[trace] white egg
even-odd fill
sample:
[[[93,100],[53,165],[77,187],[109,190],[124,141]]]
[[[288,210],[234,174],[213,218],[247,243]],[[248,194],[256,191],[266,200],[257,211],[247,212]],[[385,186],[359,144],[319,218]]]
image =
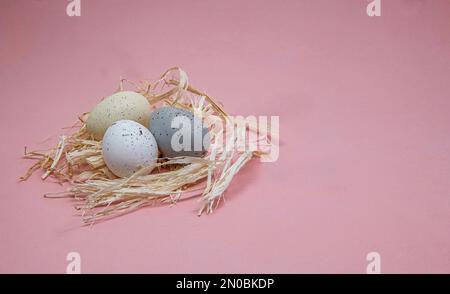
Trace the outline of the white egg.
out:
[[[154,137],[148,129],[142,125],[134,121],[128,120],[120,120],[115,122],[107,129],[103,138],[102,146],[103,158],[108,168],[116,175],[120,177],[128,177],[143,167],[151,166],[155,164],[158,156],[158,149],[156,141]]]

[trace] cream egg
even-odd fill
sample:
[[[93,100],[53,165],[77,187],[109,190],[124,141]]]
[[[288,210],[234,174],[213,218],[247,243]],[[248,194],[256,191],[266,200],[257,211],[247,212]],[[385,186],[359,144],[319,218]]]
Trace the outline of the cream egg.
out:
[[[158,149],[156,140],[150,131],[144,126],[134,121],[128,120],[120,120],[113,123],[107,130],[103,138],[102,146],[103,158],[108,168],[118,177],[127,177],[143,167],[149,167],[156,163],[158,155]]]
[[[86,122],[87,131],[97,140],[101,140],[108,127],[114,122],[120,120],[131,120],[139,123],[147,127],[150,110],[150,106],[148,100],[142,95],[138,93],[130,91],[121,91],[110,96],[101,101],[90,113]]]

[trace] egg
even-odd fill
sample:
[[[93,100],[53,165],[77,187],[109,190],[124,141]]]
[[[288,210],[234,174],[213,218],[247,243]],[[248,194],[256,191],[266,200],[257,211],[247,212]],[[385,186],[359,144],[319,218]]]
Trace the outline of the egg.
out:
[[[184,109],[172,107],[162,107],[157,109],[150,114],[149,123],[148,123],[150,132],[154,135],[160,151],[164,157],[170,158],[180,156],[186,156],[201,157],[208,150],[210,143],[210,138],[209,131],[193,113]]]
[[[134,121],[128,120],[120,120],[113,123],[106,131],[102,143],[102,151],[104,160],[108,168],[118,177],[128,177],[141,168],[151,166],[155,164],[158,156],[158,149],[156,140],[150,131],[144,126]]]
[[[97,140],[101,140],[107,128],[114,122],[120,120],[130,120],[135,121],[145,126],[147,126],[150,110],[150,106],[148,100],[142,95],[138,93],[130,91],[121,91],[110,96],[101,101],[90,113],[86,122],[87,131]]]

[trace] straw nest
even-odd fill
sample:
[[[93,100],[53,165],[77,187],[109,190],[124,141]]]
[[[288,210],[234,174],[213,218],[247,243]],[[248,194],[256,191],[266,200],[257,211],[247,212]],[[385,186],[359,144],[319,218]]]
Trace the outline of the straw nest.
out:
[[[124,90],[124,85],[145,96],[153,109],[165,105],[169,105],[186,109],[203,118],[205,123],[210,126],[211,148],[203,158],[193,157],[159,158],[155,168],[149,173],[150,168],[143,168],[128,178],[117,178],[107,169],[102,156],[102,142],[94,140],[86,130],[85,123],[89,113],[80,116],[72,134],[61,136],[57,146],[43,152],[25,150],[24,158],[36,160],[20,179],[25,181],[37,170],[43,170],[42,179],[44,180],[50,177],[61,183],[70,182],[69,188],[61,193],[47,194],[46,197],[71,197],[78,201],[76,208],[80,210],[83,220],[87,223],[110,216],[126,213],[141,207],[157,203],[173,204],[182,199],[198,197],[201,203],[197,214],[212,213],[223,197],[225,191],[241,168],[253,158],[264,154],[264,147],[253,150],[242,150],[233,144],[237,139],[237,132],[233,131],[237,122],[226,113],[222,106],[215,102],[213,98],[188,84],[188,76],[182,69],[175,67],[166,71],[155,81],[142,81],[135,83],[122,78],[117,92]],[[245,132],[257,132],[246,126]],[[225,141],[227,147],[223,148]]]

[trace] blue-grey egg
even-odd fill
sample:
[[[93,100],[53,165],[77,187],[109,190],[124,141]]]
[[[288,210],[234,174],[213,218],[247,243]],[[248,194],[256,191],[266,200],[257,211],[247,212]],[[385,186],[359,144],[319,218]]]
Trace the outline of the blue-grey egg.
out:
[[[173,107],[161,107],[151,113],[149,119],[149,129],[155,138],[159,149],[163,156],[170,158],[181,156],[188,156],[199,157],[203,156],[208,149],[210,144],[210,137],[208,128],[203,125],[201,120],[195,116],[192,112],[184,109]]]

